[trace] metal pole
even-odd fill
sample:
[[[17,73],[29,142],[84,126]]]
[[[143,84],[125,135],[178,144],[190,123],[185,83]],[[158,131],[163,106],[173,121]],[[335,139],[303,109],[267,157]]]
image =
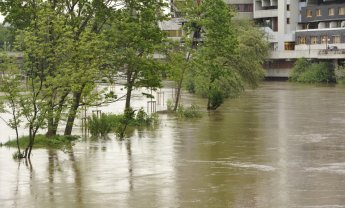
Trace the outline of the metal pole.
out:
[[[310,49],[311,45],[311,37],[309,35],[309,24],[311,23],[308,23],[307,26],[307,35],[309,40],[308,44],[309,48],[308,46],[309,50],[309,60],[310,58],[310,51],[311,47]]]

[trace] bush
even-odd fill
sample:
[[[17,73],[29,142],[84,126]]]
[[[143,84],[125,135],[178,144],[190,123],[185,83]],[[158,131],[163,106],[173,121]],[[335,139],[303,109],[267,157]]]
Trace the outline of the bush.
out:
[[[92,115],[92,117],[88,119],[88,129],[89,129],[92,136],[105,136],[109,133],[115,130],[116,128],[119,124],[123,116],[123,115],[106,114],[102,113],[100,117],[95,116],[97,115]]]
[[[331,82],[335,82],[335,76],[334,71],[331,64],[327,62],[313,63],[303,58],[303,59],[298,59],[290,75],[289,79],[292,81],[302,82],[307,83],[320,83],[324,82],[328,83]]]
[[[178,117],[181,118],[198,118],[202,117],[202,114],[199,107],[196,105],[191,105],[191,106],[186,108],[182,105],[179,105],[176,114],[177,112]]]
[[[294,81],[298,81],[298,79],[306,70],[310,65],[311,64],[307,59],[303,58],[297,60],[289,76],[289,80]]]
[[[126,111],[126,114],[117,115],[113,114],[103,114],[99,117],[93,115],[88,121],[88,127],[92,136],[105,136],[109,133],[114,132],[122,137],[127,126],[135,127],[142,126],[148,126],[157,122],[158,118],[157,114],[148,115],[142,108],[136,112],[131,109]]]
[[[169,99],[168,98],[166,105],[167,103],[167,110],[168,112],[172,112],[174,108],[174,104],[173,100]]]
[[[336,82],[339,83],[340,83],[344,84],[345,82],[345,65],[342,65],[338,66],[335,70],[335,74]]]

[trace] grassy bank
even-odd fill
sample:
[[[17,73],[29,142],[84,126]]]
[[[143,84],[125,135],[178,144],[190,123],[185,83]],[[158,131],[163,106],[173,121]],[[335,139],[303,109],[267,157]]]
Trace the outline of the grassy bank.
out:
[[[47,138],[45,135],[37,135],[34,142],[33,148],[37,148],[56,149],[68,149],[72,147],[74,141],[78,139],[78,137],[74,136],[61,136],[59,135]],[[19,139],[19,144],[22,149],[26,148],[27,146],[29,141],[28,136],[24,136]],[[16,140],[10,140],[3,144],[2,145],[16,148],[17,146]]]

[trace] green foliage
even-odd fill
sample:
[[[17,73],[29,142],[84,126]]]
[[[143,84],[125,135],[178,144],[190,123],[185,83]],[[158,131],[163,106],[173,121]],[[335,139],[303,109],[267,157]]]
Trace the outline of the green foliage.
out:
[[[237,96],[244,91],[246,86],[252,87],[256,87],[264,75],[262,64],[268,53],[268,44],[264,37],[263,32],[256,28],[252,22],[244,21],[236,21],[232,20],[233,12],[222,0],[206,0],[201,2],[200,6],[195,8],[195,12],[192,12],[191,22],[189,23],[190,27],[197,26],[201,27],[203,32],[201,36],[203,42],[199,42],[193,55],[192,64],[187,72],[186,85],[189,92],[195,93],[202,97],[207,98],[208,102],[207,106],[208,110],[215,110],[228,98],[232,98]]]
[[[117,11],[116,18],[111,26],[106,32],[107,41],[111,44],[109,46],[112,50],[110,59],[115,70],[119,71],[120,70],[124,71],[124,74],[126,82],[126,100],[125,109],[130,107],[131,96],[132,90],[139,87],[156,88],[161,86],[161,76],[166,67],[158,60],[153,57],[154,53],[160,53],[165,47],[164,43],[166,34],[159,29],[158,22],[166,18],[166,17],[163,13],[163,9],[166,5],[163,0],[132,0],[130,1],[123,1],[123,7]]]
[[[253,88],[257,87],[259,82],[264,78],[265,73],[262,66],[269,53],[269,44],[266,40],[264,32],[255,26],[253,22],[242,20],[238,20],[234,22],[236,30],[236,36],[238,37],[238,41],[239,45],[236,49],[236,53],[233,54],[233,58],[229,62],[233,69],[237,71],[239,75],[239,79],[245,84]]]
[[[118,137],[123,138],[126,130],[127,126],[133,127],[148,126],[155,124],[158,120],[157,114],[148,115],[142,108],[136,112],[132,110],[126,110],[127,114],[122,114],[118,115],[112,114],[101,114],[100,118],[95,115],[88,119],[88,127],[92,136],[105,136],[109,133],[114,132],[116,133]]]
[[[5,51],[11,51],[12,49],[13,43],[15,39],[15,36],[12,28],[7,26],[1,25],[0,23],[0,48]]]
[[[69,149],[73,146],[73,142],[77,140],[79,138],[75,136],[65,136],[57,135],[53,137],[49,137],[49,138],[44,135],[36,135],[36,138],[34,144],[34,148],[40,148],[57,149],[64,150]],[[25,148],[28,145],[29,141],[29,136],[19,137],[19,143],[21,148]],[[10,140],[3,145],[5,146],[12,147],[16,147],[16,141],[14,140]]]
[[[326,82],[324,83],[334,82],[335,80],[335,76],[333,68],[331,64],[327,62],[311,63],[313,62],[308,61],[305,59],[299,59],[293,68],[289,79],[292,81],[307,83],[319,83]]]
[[[200,110],[199,106],[195,105],[190,105],[192,106],[188,107],[187,108],[182,105],[179,105],[177,109],[176,113],[179,118],[201,118],[202,116],[202,114]]]
[[[289,76],[289,80],[297,82],[299,77],[308,69],[311,64],[308,60],[304,58],[301,58],[296,61],[294,66]]]
[[[168,99],[166,103],[167,107],[167,111],[170,112],[172,112],[174,107],[174,104],[172,100],[170,99]]]
[[[335,70],[335,74],[336,82],[339,83],[344,84],[345,82],[345,65],[340,65],[338,66],[337,66]]]
[[[97,115],[92,115],[92,117],[88,119],[88,129],[89,129],[92,136],[105,136],[109,133],[115,130],[116,128],[119,124],[122,118],[122,115],[106,114],[102,113],[100,117],[95,116]]]

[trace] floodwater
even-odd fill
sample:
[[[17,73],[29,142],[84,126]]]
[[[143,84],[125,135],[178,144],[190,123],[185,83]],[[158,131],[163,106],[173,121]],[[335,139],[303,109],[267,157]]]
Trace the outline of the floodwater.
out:
[[[284,207],[331,208],[345,207],[345,86],[315,86],[301,85],[285,82],[266,82],[256,90],[249,90],[239,98],[226,102],[217,112],[205,113],[203,118],[195,120],[179,120],[166,115],[160,115],[160,125],[155,129],[146,129],[134,132],[130,138],[124,141],[119,141],[114,138],[107,140],[83,140],[76,143],[71,152],[66,152],[38,149],[34,149],[31,164],[25,161],[19,162],[12,159],[12,154],[16,150],[0,146],[0,207],[53,207],[79,207],[160,208],[241,207],[250,208],[254,207],[273,208]],[[184,101],[204,105],[205,101],[190,96]],[[8,133],[2,132],[1,142],[7,141]]]

